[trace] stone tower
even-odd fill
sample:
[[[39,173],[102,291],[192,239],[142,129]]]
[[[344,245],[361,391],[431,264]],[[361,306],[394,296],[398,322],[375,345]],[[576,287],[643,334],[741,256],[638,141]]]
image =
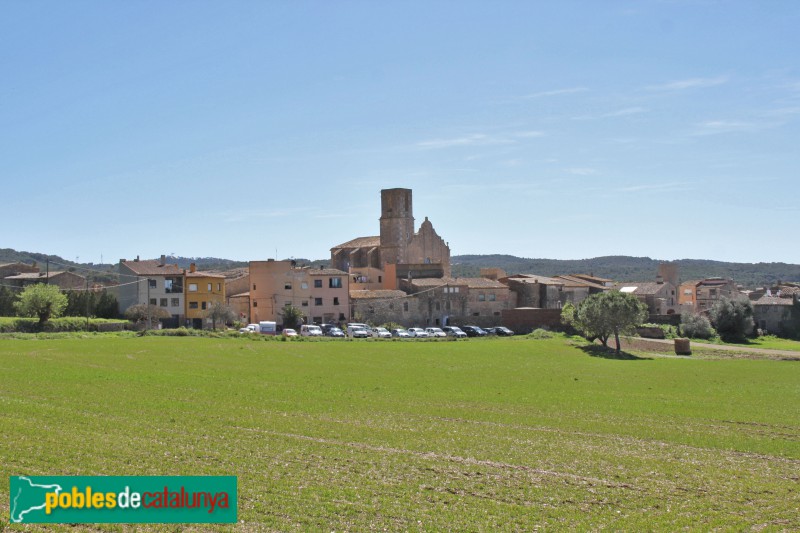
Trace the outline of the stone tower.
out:
[[[385,268],[386,263],[398,264],[407,262],[407,248],[414,234],[414,222],[412,204],[412,193],[410,189],[397,188],[381,190],[380,244],[381,248],[381,267]]]
[[[665,282],[670,282],[673,286],[678,287],[678,265],[672,261],[667,263],[660,263],[658,269],[658,278]]]

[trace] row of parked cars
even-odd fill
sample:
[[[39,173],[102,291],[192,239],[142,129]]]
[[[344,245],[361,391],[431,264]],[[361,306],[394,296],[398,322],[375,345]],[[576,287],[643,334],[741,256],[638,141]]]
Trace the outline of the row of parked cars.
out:
[[[476,337],[482,337],[490,335],[505,336],[513,336],[514,332],[504,327],[497,327],[484,329],[477,326],[450,326],[419,328],[419,327],[387,329],[383,327],[371,327],[366,324],[358,323],[347,324],[346,332],[334,324],[314,325],[302,325],[299,331],[289,328],[284,328],[281,334],[286,337],[306,336],[311,337],[319,337],[326,336],[330,337],[369,338],[432,338],[453,337],[457,338]],[[255,323],[239,330],[241,333],[256,332]]]

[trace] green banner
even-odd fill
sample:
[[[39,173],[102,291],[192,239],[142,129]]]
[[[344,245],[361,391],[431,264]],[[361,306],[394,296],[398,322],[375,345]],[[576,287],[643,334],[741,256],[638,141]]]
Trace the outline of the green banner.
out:
[[[231,476],[11,476],[10,481],[10,523],[235,523],[237,519],[237,477]]]

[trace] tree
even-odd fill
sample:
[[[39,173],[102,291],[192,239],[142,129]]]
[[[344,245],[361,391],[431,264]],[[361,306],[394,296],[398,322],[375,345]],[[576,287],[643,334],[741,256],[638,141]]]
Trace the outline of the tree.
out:
[[[721,298],[711,308],[709,312],[712,323],[722,339],[728,342],[742,342],[748,334],[752,332],[754,325],[752,303],[746,298],[739,298],[735,299]]]
[[[684,313],[681,317],[680,331],[683,336],[691,338],[708,339],[714,336],[715,332],[708,318],[702,314],[688,313]]]
[[[561,319],[561,323],[565,326],[569,327],[573,327],[576,317],[576,313],[577,309],[571,302],[567,302],[562,306]]]
[[[281,313],[283,325],[284,328],[290,328],[295,329],[303,323],[303,311],[300,309],[291,305],[287,305],[282,309]]]
[[[0,316],[15,316],[15,307],[16,295],[12,290],[4,286],[0,286]]]
[[[212,319],[212,328],[216,331],[216,324],[218,321],[224,324],[232,322],[236,319],[236,315],[228,306],[221,302],[214,302],[210,307],[206,313],[206,317]]]
[[[647,306],[631,294],[614,291],[608,291],[590,296],[579,305],[575,316],[574,325],[588,338],[599,338],[606,348],[609,337],[613,334],[616,342],[616,353],[620,353],[620,344],[619,335],[632,332],[635,327],[645,321],[648,316]]]
[[[63,294],[57,286],[45,284],[34,284],[26,288],[20,295],[19,301],[15,305],[18,313],[22,316],[36,316],[40,319],[38,324],[40,328],[51,318],[56,318],[61,316],[67,305],[67,296]]]
[[[96,302],[94,314],[96,317],[101,318],[111,319],[119,317],[119,305],[117,299],[104,288]]]
[[[138,304],[128,308],[125,312],[125,317],[130,320],[137,323],[146,322],[149,315],[150,319],[150,323],[146,326],[152,328],[154,322],[162,318],[170,318],[169,312],[164,308],[157,306],[145,304]]]

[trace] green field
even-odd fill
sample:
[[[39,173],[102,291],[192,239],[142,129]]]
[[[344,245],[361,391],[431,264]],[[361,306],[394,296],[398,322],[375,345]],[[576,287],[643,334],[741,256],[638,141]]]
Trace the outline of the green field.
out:
[[[3,521],[8,519],[8,475],[238,475],[239,481],[239,527],[202,526],[197,529],[264,530],[452,530],[615,529],[633,530],[800,529],[800,362],[764,360],[706,360],[666,357],[619,360],[599,357],[564,340],[493,339],[452,342],[264,342],[250,339],[98,336],[90,339],[0,340],[0,458],[4,467],[0,495]],[[154,530],[175,531],[175,526],[150,526]]]

